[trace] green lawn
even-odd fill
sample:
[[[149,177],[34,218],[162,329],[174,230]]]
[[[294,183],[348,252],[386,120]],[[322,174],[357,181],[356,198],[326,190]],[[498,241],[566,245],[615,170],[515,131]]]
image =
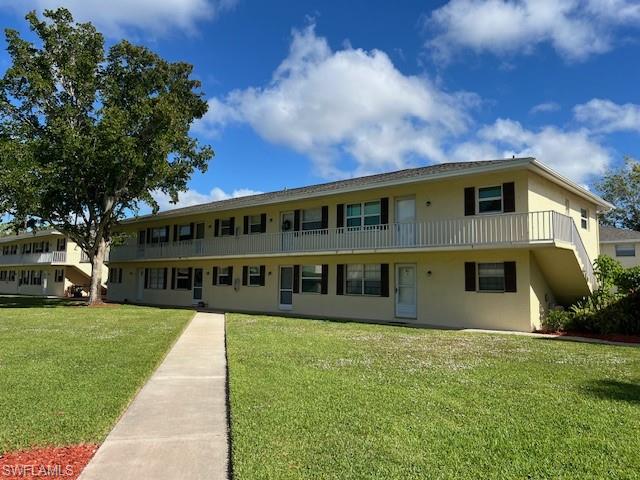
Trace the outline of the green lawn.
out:
[[[10,297],[0,297],[0,452],[37,446],[101,442],[110,430],[135,394],[154,370],[193,314],[189,311],[126,306],[109,306],[101,308],[87,308],[76,302]]]
[[[233,470],[237,479],[300,478],[329,479],[393,478],[448,479],[509,478],[522,479],[573,478],[577,479],[640,478],[640,349],[547,340],[507,335],[472,333],[229,314],[227,326],[231,400]]]

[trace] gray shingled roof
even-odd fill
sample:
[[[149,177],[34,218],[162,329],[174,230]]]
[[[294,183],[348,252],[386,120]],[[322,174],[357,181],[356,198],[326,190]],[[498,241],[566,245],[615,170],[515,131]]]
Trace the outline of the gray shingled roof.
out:
[[[154,217],[194,214],[216,210],[227,210],[263,203],[275,203],[307,195],[314,196],[325,194],[329,195],[335,192],[351,189],[364,188],[374,188],[379,184],[383,184],[387,182],[426,178],[440,174],[462,172],[477,167],[485,167],[495,165],[506,166],[511,163],[516,164],[534,158],[524,157],[519,158],[445,163],[378,174],[307,186],[282,190],[260,194],[229,199],[192,206],[167,210],[158,213]],[[144,215],[128,221],[135,221],[152,216]]]
[[[600,225],[599,233],[601,242],[610,242],[623,241],[636,240],[640,243],[640,232],[632,230],[607,226]]]

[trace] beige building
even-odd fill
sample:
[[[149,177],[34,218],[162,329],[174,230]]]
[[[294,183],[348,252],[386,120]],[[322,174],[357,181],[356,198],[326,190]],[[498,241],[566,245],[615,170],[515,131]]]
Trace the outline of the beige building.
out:
[[[90,283],[91,266],[86,257],[78,246],[60,233],[50,230],[33,233],[26,233],[0,237],[0,294],[15,294],[57,296],[70,296],[75,289],[86,294]],[[107,274],[108,270],[105,266],[103,274],[104,283],[106,287]]]
[[[591,261],[600,253],[596,212],[611,207],[606,202],[531,158],[443,164],[221,201],[136,218],[123,222],[124,245],[111,247],[109,300],[168,305],[200,305],[215,309],[451,327],[471,327],[528,331],[537,328],[545,311],[557,303],[566,303],[588,293],[595,285]]]
[[[626,268],[640,266],[640,232],[631,230],[605,226],[600,226],[600,249],[602,254],[605,254],[619,261]]]

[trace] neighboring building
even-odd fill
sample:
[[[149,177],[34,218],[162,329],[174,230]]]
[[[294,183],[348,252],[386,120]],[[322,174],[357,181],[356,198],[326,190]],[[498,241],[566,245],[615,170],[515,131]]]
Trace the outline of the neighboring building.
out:
[[[640,265],[640,232],[632,230],[618,228],[600,225],[600,249],[602,254],[605,254],[619,261],[625,267],[632,267]]]
[[[600,253],[596,213],[611,205],[531,158],[443,164],[227,200],[173,210],[125,221],[121,227],[129,237],[124,245],[111,248],[109,263],[111,273],[108,294],[110,300],[169,305],[200,305],[223,310],[273,313],[413,324],[504,329],[526,331],[537,328],[545,311],[557,303],[567,303],[590,292],[595,283],[591,262]]]
[[[0,237],[0,294],[21,294],[32,295],[63,296],[71,295],[75,289],[87,293],[90,282],[91,266],[79,247],[60,233],[50,230]],[[102,281],[106,283],[107,268],[105,267]]]

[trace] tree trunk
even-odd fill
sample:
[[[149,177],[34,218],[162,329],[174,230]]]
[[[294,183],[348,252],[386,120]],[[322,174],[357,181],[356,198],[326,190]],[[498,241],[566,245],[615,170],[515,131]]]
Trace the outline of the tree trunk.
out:
[[[98,247],[92,259],[92,267],[90,291],[89,301],[89,305],[94,305],[102,303],[102,274],[106,250],[106,242],[100,238]]]

